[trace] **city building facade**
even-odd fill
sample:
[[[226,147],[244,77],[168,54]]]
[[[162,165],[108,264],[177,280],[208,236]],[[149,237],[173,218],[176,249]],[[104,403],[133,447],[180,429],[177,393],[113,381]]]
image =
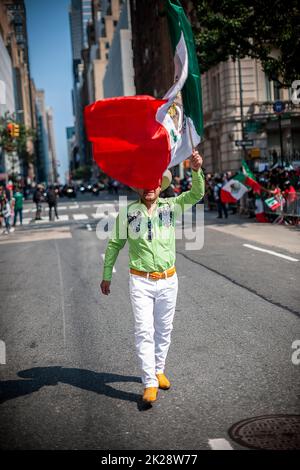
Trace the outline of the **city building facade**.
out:
[[[96,177],[98,172],[96,167],[93,163],[91,147],[86,138],[83,119],[84,113],[84,107],[97,100],[104,98],[104,93],[103,84],[109,57],[109,52],[114,36],[114,32],[119,20],[121,7],[124,2],[120,0],[92,0],[88,3],[87,1],[72,0],[70,8],[70,26],[73,57],[73,88],[72,95],[75,133],[75,140],[72,152],[73,157],[70,161],[72,165],[71,172],[77,169],[81,166],[87,166],[91,168],[94,177]]]
[[[109,52],[108,62],[103,80],[103,90],[104,98],[119,96],[131,96],[135,95],[132,42],[130,10],[129,1],[127,0],[123,3],[119,20],[115,30],[112,43]]]
[[[53,118],[53,109],[50,107],[46,109],[47,132],[48,136],[49,159],[49,180],[53,183],[58,182],[58,164],[55,141],[54,127]]]
[[[204,136],[200,148],[205,158],[205,167],[207,171],[216,172],[239,169],[244,157],[253,168],[266,163],[271,164],[282,161],[300,160],[300,119],[299,106],[291,103],[291,90],[279,88],[275,82],[269,81],[263,70],[259,61],[246,57],[239,61],[228,60],[219,64],[202,74],[202,90],[204,122]],[[163,0],[156,0],[152,2],[145,0],[130,0],[131,11],[133,58],[136,90],[137,94],[148,94],[161,98],[171,86],[174,78],[173,58]],[[197,21],[193,1],[182,0],[182,4],[193,26]],[[285,109],[279,118],[273,108],[276,100],[282,101]],[[241,142],[247,140],[247,147],[238,146]]]
[[[39,158],[37,164],[37,175],[38,181],[47,184],[52,182],[52,173],[50,164],[49,145],[49,141],[47,129],[47,119],[45,99],[45,94],[44,90],[36,90],[36,105],[37,127],[37,147]]]

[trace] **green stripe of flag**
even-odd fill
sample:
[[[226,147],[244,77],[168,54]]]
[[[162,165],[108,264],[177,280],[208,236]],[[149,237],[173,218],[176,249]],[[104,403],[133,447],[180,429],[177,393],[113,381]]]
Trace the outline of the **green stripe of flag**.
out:
[[[182,91],[183,104],[185,114],[192,119],[196,130],[200,137],[203,135],[203,116],[202,105],[201,82],[201,77],[196,52],[192,29],[190,24],[179,1],[177,0],[167,0],[166,7],[172,46],[174,53],[179,42],[182,32],[184,37],[188,54],[188,76]]]

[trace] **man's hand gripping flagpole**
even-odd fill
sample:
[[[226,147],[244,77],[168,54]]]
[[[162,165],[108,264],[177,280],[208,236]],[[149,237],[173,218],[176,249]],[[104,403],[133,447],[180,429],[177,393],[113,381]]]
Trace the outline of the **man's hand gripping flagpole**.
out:
[[[191,164],[191,169],[195,171],[197,171],[201,168],[203,163],[203,159],[199,153],[196,149],[193,142],[192,134],[191,130],[190,123],[188,123],[189,133],[189,135],[191,143],[192,150],[192,154],[190,158]]]

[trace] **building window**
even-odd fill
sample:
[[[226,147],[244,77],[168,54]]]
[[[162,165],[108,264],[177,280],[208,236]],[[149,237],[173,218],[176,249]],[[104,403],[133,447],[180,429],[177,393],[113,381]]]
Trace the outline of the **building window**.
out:
[[[280,100],[281,96],[280,90],[281,90],[278,82],[276,81],[273,82],[274,90],[274,100],[277,101],[275,100]]]
[[[271,83],[267,75],[265,75],[265,83],[266,97],[266,101],[272,101],[271,90]]]
[[[212,81],[212,103],[213,109],[218,109],[221,107],[220,92],[220,79],[219,74],[217,74],[213,76]]]

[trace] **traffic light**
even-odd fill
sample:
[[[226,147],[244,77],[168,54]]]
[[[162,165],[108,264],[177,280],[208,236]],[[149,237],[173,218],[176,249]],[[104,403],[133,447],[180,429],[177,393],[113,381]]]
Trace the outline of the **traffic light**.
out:
[[[19,124],[14,124],[14,128],[13,135],[16,139],[17,138],[20,136],[20,128]]]
[[[7,131],[9,136],[12,137],[14,136],[14,124],[10,122],[10,123],[7,124]]]

